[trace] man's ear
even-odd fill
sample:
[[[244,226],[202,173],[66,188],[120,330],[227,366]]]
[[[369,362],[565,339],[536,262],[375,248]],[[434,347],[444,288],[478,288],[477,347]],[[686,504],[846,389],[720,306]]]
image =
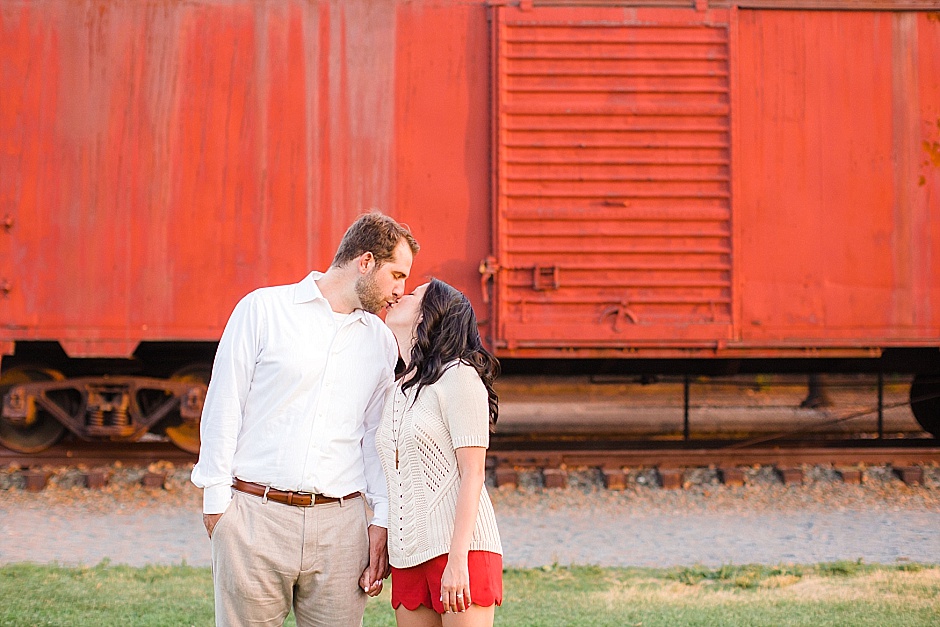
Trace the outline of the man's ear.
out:
[[[366,274],[373,268],[375,264],[375,259],[373,254],[371,251],[367,251],[360,256],[358,260],[358,268],[361,274]]]

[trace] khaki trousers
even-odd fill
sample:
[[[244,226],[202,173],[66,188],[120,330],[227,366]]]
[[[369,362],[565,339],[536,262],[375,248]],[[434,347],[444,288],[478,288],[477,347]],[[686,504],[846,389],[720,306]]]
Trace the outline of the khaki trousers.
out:
[[[277,503],[235,491],[233,500],[215,527],[211,539],[212,570],[214,583],[216,624],[220,626],[262,625],[281,626],[293,606],[298,627],[356,627],[361,625],[367,597],[358,585],[359,577],[368,564],[369,555],[368,536],[364,498],[360,498],[303,508]]]

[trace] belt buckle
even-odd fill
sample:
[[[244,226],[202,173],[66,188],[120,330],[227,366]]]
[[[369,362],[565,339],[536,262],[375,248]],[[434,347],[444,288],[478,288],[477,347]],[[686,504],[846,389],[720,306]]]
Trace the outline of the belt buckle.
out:
[[[300,507],[313,507],[315,504],[315,500],[316,496],[314,493],[300,492],[288,492],[288,504],[293,506]],[[298,497],[301,499],[308,497],[311,499],[308,505],[302,505],[299,503],[294,503],[293,500]]]

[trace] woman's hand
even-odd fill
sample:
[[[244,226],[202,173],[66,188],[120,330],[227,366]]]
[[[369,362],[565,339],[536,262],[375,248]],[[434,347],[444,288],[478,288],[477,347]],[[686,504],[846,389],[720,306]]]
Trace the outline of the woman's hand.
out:
[[[450,554],[442,576],[441,585],[441,599],[445,611],[462,612],[469,608],[472,602],[470,592],[469,571],[467,553],[456,555]]]

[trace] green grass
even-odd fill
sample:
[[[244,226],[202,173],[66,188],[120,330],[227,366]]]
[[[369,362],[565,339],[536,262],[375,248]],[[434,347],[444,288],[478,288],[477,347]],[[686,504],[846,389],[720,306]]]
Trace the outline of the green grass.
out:
[[[527,626],[737,626],[901,626],[940,625],[940,567],[916,564],[878,566],[849,561],[807,566],[724,566],[720,568],[620,569],[589,567],[508,570],[505,574],[505,601],[496,614],[496,625]],[[183,566],[134,568],[104,564],[93,567],[71,568],[23,564],[0,567],[0,626],[176,626],[213,624],[211,576],[208,569]],[[364,622],[365,626],[395,625],[387,591],[369,603]]]

